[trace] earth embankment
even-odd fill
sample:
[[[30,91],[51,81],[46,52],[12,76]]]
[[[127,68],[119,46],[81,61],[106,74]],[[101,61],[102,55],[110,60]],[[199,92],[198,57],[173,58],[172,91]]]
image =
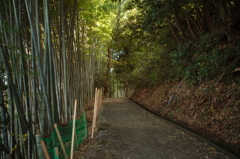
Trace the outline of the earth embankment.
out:
[[[132,95],[131,99],[146,109],[162,117],[186,128],[208,139],[235,154],[240,156],[240,102],[239,98],[240,94],[240,88],[238,83],[227,84],[221,83],[205,83],[199,86],[195,87],[188,86],[184,83],[165,83],[153,88],[147,88],[136,90]]]

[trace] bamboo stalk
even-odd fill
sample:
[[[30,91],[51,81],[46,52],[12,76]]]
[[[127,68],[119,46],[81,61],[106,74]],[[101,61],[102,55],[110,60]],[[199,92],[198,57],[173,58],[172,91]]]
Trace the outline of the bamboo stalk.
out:
[[[54,127],[56,131],[58,138],[60,142],[61,148],[62,148],[65,159],[69,159],[68,158],[65,147],[62,140],[60,133],[57,127],[57,124],[54,124]]]
[[[41,146],[42,144],[43,151],[45,155],[46,159],[50,159],[49,153],[48,152],[44,141],[42,140],[40,140]]]
[[[76,121],[75,123],[76,119],[76,114],[77,100],[75,100],[74,111],[73,125],[72,134],[71,150],[71,154],[70,158],[72,159],[73,157],[74,143],[75,129]]]
[[[55,147],[54,150],[55,154],[54,152],[54,156],[56,156],[56,159],[59,159],[59,154],[58,147]]]
[[[46,158],[42,155],[44,154],[43,149],[41,145],[41,142],[40,142],[42,139],[42,135],[36,135],[36,136],[37,150],[39,159],[44,159]]]
[[[100,69],[101,61],[95,60],[98,53],[96,49],[99,39],[94,38],[86,42],[87,35],[93,31],[89,26],[88,18],[78,14],[82,12],[79,8],[80,4],[77,0],[70,0],[74,3],[67,3],[63,0],[56,1],[38,0],[33,1],[29,0],[2,0],[0,8],[0,32],[4,35],[0,37],[1,44],[0,49],[0,66],[4,65],[4,67],[9,85],[6,96],[10,102],[8,108],[11,119],[17,121],[12,123],[10,132],[13,133],[25,134],[29,133],[28,138],[29,142],[19,141],[15,141],[14,137],[10,137],[9,133],[7,138],[11,138],[8,146],[13,147],[16,143],[22,147],[17,149],[15,154],[24,158],[34,158],[38,155],[35,134],[40,134],[38,126],[33,129],[35,125],[39,125],[42,135],[46,134],[54,130],[53,123],[58,123],[59,119],[68,122],[73,111],[74,99],[78,100],[79,104],[75,111],[81,110],[85,105],[90,103],[94,97],[94,80],[95,68]],[[14,114],[22,116],[14,119]],[[14,152],[12,155],[15,158]]]
[[[95,97],[94,108],[93,120],[92,129],[92,134],[91,138],[93,138],[94,134],[94,130],[96,125],[97,109],[98,105],[98,91],[96,87]]]
[[[77,135],[75,130],[74,135],[75,135],[74,140],[75,145],[78,146],[78,141],[77,143],[78,140]],[[72,120],[74,120],[74,115],[72,115]],[[76,120],[76,117],[75,118]]]

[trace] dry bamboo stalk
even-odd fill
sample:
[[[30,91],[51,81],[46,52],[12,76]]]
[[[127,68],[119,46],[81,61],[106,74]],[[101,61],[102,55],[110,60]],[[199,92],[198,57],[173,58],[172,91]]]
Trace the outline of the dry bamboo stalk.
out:
[[[59,154],[58,147],[55,147],[54,149],[56,157],[60,158],[59,157]]]
[[[77,147],[78,145],[78,140],[77,135],[75,130],[74,135],[75,135],[74,140],[75,138],[74,142]],[[74,115],[72,115],[72,120],[74,120]],[[75,118],[76,120],[76,117]],[[75,120],[75,122],[76,122],[76,121]]]
[[[74,111],[73,124],[72,136],[71,149],[71,154],[70,158],[72,159],[73,157],[74,142],[75,131],[75,127],[76,123],[75,124],[76,118],[76,114],[77,100],[75,100]]]
[[[61,136],[57,127],[57,124],[54,124],[54,127],[56,131],[58,138],[60,142],[61,147],[63,151],[65,159],[68,159],[65,147],[62,141],[62,140]]]
[[[45,155],[46,159],[50,159],[50,157],[48,152],[44,141],[42,140],[40,141]]]
[[[94,134],[94,130],[96,125],[96,120],[97,112],[98,98],[98,91],[96,87],[95,97],[94,108],[93,120],[92,129],[92,134],[91,138],[93,138]]]

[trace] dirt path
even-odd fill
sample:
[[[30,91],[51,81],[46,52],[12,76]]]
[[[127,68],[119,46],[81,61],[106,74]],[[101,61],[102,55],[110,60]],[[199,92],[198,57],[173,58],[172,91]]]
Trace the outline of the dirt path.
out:
[[[94,140],[92,140],[88,147],[84,149],[80,156],[77,158],[96,159],[110,158],[115,159],[221,159],[236,158],[230,154],[218,149],[214,146],[186,131],[169,123],[162,119],[151,114],[126,98],[111,98],[104,100],[98,123],[97,130]]]

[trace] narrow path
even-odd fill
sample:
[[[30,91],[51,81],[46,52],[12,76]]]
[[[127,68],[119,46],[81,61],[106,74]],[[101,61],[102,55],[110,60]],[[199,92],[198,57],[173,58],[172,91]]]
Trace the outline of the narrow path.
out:
[[[97,130],[94,140],[94,144],[89,149],[88,154],[85,154],[83,158],[100,159],[106,158],[121,159],[226,159],[235,158],[234,156],[219,149],[195,136],[182,129],[171,124],[162,119],[151,114],[126,98],[112,98],[104,100],[98,123]]]

